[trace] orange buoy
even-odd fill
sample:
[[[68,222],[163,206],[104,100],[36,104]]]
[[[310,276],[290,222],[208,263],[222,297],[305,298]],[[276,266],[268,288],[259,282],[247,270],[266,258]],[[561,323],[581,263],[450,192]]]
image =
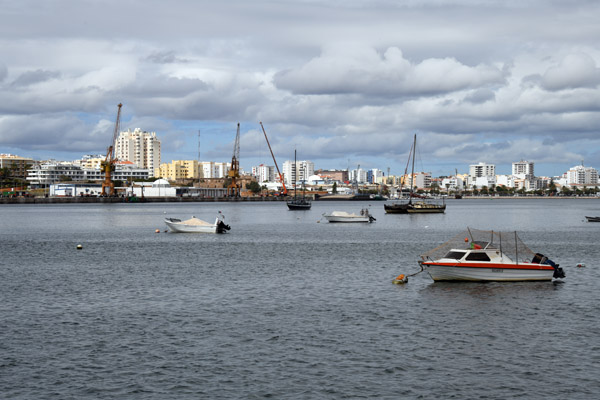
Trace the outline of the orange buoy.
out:
[[[403,284],[407,282],[408,280],[408,278],[403,274],[401,274],[393,280],[393,283],[396,284]]]
[[[466,244],[468,242],[468,238],[466,238],[464,240]]]

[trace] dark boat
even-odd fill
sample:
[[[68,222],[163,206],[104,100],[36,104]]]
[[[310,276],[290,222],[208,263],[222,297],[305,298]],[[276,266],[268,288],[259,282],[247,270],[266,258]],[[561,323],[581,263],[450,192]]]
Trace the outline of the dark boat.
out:
[[[587,222],[600,222],[600,217],[594,217],[586,216]]]
[[[289,210],[309,210],[311,207],[311,201],[305,197],[305,187],[304,183],[307,178],[303,179],[303,192],[302,197],[298,197],[297,194],[296,185],[294,181],[294,199],[287,201],[287,205]],[[296,156],[296,151],[295,149],[294,167],[295,171],[297,167]],[[297,178],[294,180],[297,181]],[[297,170],[296,173],[297,176]]]
[[[414,193],[414,169],[416,146],[416,135],[415,133],[413,146],[409,155],[409,162],[411,153],[412,155],[411,188],[408,202],[400,202],[389,204],[384,204],[384,209],[386,213],[404,214],[425,213],[445,213],[446,205],[442,198],[442,205],[439,202],[424,198]],[[413,201],[414,197],[421,198],[421,200]]]

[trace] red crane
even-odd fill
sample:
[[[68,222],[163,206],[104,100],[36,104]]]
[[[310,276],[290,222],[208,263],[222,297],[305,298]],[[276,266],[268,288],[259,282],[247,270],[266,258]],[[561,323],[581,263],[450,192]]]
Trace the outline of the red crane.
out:
[[[266,140],[270,151],[277,170],[283,188],[282,195],[287,195],[287,189],[284,182],[284,178],[279,169],[272,150],[265,130],[263,125],[261,121],[260,124],[264,134]]]
[[[101,168],[105,174],[105,178],[102,183],[102,187],[101,196],[115,196],[115,191],[114,184],[111,177],[112,173],[115,169],[115,164],[117,160],[114,156],[114,147],[116,143],[117,136],[119,132],[120,128],[120,118],[122,103],[118,104],[118,109],[114,131],[112,140],[111,144],[108,148],[105,160],[101,162]],[[106,192],[107,187],[109,190],[108,195]]]

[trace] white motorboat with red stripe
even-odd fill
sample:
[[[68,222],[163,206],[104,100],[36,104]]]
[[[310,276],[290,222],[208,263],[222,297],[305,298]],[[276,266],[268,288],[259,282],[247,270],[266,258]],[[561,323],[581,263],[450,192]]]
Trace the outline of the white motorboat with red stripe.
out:
[[[434,281],[549,281],[555,278],[565,278],[564,271],[556,264],[540,253],[533,253],[519,238],[515,232],[500,232],[476,230],[468,228],[466,234],[460,234],[444,244],[422,255],[419,263],[423,270],[427,271]]]

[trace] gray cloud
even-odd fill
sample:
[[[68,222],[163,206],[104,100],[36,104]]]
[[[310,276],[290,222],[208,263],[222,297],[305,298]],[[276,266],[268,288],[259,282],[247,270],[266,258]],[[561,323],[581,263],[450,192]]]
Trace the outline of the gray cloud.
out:
[[[230,126],[239,120],[244,128],[243,150],[251,161],[265,153],[258,120],[273,131],[272,145],[283,155],[296,145],[305,158],[340,166],[359,161],[381,167],[403,165],[411,135],[416,132],[423,138],[423,159],[443,169],[452,164],[485,161],[510,164],[516,157],[563,166],[583,159],[599,164],[597,130],[600,120],[600,48],[598,44],[600,4],[583,0],[570,2],[477,0],[393,2],[350,1],[214,2],[181,1],[176,3],[107,0],[102,3],[58,0],[50,10],[43,1],[22,0],[0,15],[0,100],[0,145],[11,149],[86,152],[102,151],[110,134],[116,104],[124,102],[124,125],[154,131],[163,137],[164,160],[194,154],[196,129],[212,132],[204,153],[229,158],[233,139]],[[52,10],[69,9],[68,15]]]
[[[39,83],[58,78],[60,77],[60,73],[56,71],[51,71],[39,69],[33,71],[27,71],[23,73],[19,76],[12,82],[11,86],[16,87],[28,86]]]

